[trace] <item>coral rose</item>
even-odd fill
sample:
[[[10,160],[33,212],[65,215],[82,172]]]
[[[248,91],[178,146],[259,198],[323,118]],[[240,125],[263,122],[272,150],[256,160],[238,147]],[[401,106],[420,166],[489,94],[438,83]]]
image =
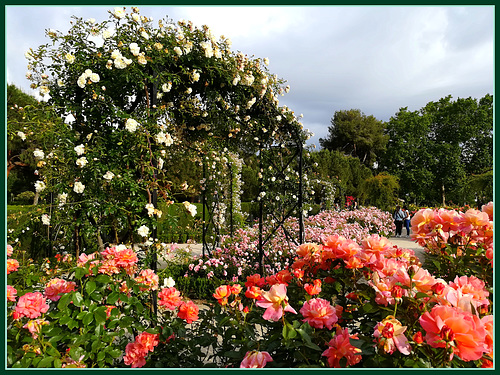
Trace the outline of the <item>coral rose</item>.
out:
[[[481,320],[477,316],[454,307],[449,306],[435,305],[431,311],[423,314],[419,319],[420,324],[426,332],[425,341],[434,348],[445,347],[451,342],[454,354],[458,355],[463,361],[479,360],[487,350],[485,343],[487,332]]]
[[[185,320],[188,324],[193,322],[194,321],[198,320],[198,316],[199,308],[191,301],[187,301],[189,302],[184,302],[179,306],[178,313],[178,317]]]
[[[46,304],[46,300],[40,292],[36,292],[32,293],[27,293],[19,298],[18,302],[16,306],[15,311],[18,315],[19,318],[24,316],[33,319],[38,318],[43,313],[47,312],[49,308],[49,304]]]
[[[174,310],[182,303],[180,293],[174,286],[169,288],[163,288],[158,294],[158,305],[162,307],[170,310]]]
[[[316,298],[305,302],[303,306],[299,311],[304,317],[303,321],[307,322],[311,327],[317,328],[321,329],[325,327],[331,330],[338,319],[335,308],[331,305],[329,301],[320,298]]]
[[[263,316],[264,319],[269,320],[277,321],[283,316],[283,312],[286,311],[296,314],[296,312],[288,303],[288,298],[286,295],[287,290],[285,284],[277,284],[272,286],[269,292],[263,291],[260,296],[258,301],[255,303],[260,307],[267,308]],[[283,305],[285,306],[283,310]]]
[[[250,351],[246,353],[246,354],[240,365],[240,368],[264,368],[268,362],[272,362],[273,360],[269,353],[264,351],[263,352],[255,351]]]

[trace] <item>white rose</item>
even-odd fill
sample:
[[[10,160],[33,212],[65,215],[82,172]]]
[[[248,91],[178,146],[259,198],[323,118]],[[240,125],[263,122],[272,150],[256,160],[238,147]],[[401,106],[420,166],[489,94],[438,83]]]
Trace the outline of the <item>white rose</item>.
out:
[[[79,194],[83,193],[84,189],[85,189],[85,185],[78,181],[76,181],[73,188],[74,192],[79,193]]]
[[[140,52],[140,48],[137,43],[131,43],[129,46],[131,52],[134,56],[138,56]]]
[[[38,159],[43,159],[44,157],[45,156],[43,151],[38,149],[37,147],[33,152],[35,158]]]
[[[126,13],[124,8],[116,7],[115,6],[113,14],[116,18],[121,19],[124,17],[125,17]]]
[[[90,76],[90,80],[95,83],[99,82],[100,80],[100,78],[98,74],[96,73],[92,73]]]
[[[74,63],[75,59],[75,56],[69,53],[68,52],[65,56],[66,61],[70,64]]]
[[[155,212],[155,208],[153,204],[146,204],[146,206],[145,207],[148,212],[148,216],[153,216]]]
[[[62,193],[58,195],[59,207],[63,206],[66,203],[68,194],[66,193]]]
[[[163,287],[166,288],[170,288],[175,286],[175,282],[173,278],[171,277],[169,277],[164,279]]]
[[[75,147],[74,148],[74,149],[78,156],[80,156],[84,154],[85,152],[85,146],[82,144],[79,145]]]
[[[197,210],[196,206],[186,201],[182,203],[183,204],[186,210],[194,217],[196,215],[197,211]]]
[[[36,181],[35,184],[35,188],[36,192],[40,192],[44,190],[46,188],[46,184],[42,181]]]
[[[115,175],[114,174],[113,172],[109,171],[107,171],[106,174],[103,175],[103,178],[109,181],[113,179]]]
[[[182,55],[182,51],[180,47],[176,47],[175,46],[174,51],[178,56],[181,56]]]
[[[77,83],[77,84],[80,88],[84,88],[86,84],[86,77],[83,75],[82,75],[78,78]]]
[[[26,138],[26,136],[24,132],[20,131],[17,132],[17,136],[18,136],[24,141]]]
[[[125,127],[129,132],[133,133],[137,129],[138,123],[136,120],[130,118],[126,120]]]
[[[102,38],[106,40],[107,39],[111,38],[114,34],[114,31],[111,29],[108,29],[104,30],[102,34]]]
[[[141,53],[140,55],[139,53],[138,59],[138,63],[142,65],[146,65],[147,64],[147,60],[144,54],[145,53]]]
[[[138,229],[138,234],[143,237],[148,237],[149,233],[149,228],[147,226],[143,225],[139,228]]]
[[[49,226],[50,224],[50,216],[46,214],[43,214],[41,218],[42,224],[45,225]]]
[[[122,57],[120,57],[116,59],[115,58],[114,63],[115,67],[119,69],[123,69],[127,67],[128,65]]]
[[[47,86],[43,85],[44,86],[40,86],[39,91],[39,92],[41,96],[44,96],[50,92],[50,90]]]
[[[115,60],[122,57],[121,52],[118,50],[113,50],[113,52],[111,53],[111,57],[114,61]]]
[[[83,168],[87,163],[88,165],[88,159],[87,161],[86,157],[81,157],[76,160],[76,165],[81,168]]]
[[[169,81],[168,83],[164,83],[162,86],[162,91],[165,92],[169,92],[171,90],[172,86],[172,82]]]

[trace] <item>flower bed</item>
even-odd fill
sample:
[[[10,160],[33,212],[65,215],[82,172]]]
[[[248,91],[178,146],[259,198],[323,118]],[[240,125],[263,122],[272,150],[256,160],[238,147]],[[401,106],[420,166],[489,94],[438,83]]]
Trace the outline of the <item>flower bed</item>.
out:
[[[56,258],[54,262],[37,265],[24,258],[22,253],[8,247],[8,264],[7,358],[9,367],[347,367],[393,368],[398,367],[491,367],[493,363],[493,290],[490,284],[473,275],[441,276],[423,267],[412,251],[393,246],[387,238],[374,234],[366,236],[360,243],[339,234],[322,236],[321,242],[301,244],[296,250],[289,267],[266,276],[253,273],[240,282],[229,282],[213,290],[213,299],[202,306],[182,297],[170,278],[160,284],[160,275],[141,267],[135,252],[122,246],[107,249],[100,254],[82,255],[76,261],[69,256]],[[491,244],[476,237],[475,243],[466,239],[465,225],[471,224],[471,233],[486,232],[492,221],[469,220],[472,216],[485,217],[479,212],[462,213],[458,232],[448,238],[460,239],[460,251],[454,258],[469,257],[483,264],[492,275],[492,265],[486,254]],[[412,222],[416,230],[421,222],[418,218],[428,214],[421,211]],[[154,311],[153,297],[157,299],[158,313]],[[429,234],[442,227],[426,228]],[[488,213],[491,205],[482,208]]]
[[[259,270],[259,228],[257,224],[249,228],[237,230],[232,238],[228,236],[223,236],[220,247],[207,259],[198,258],[190,264],[186,277],[197,276],[227,280],[234,282],[240,281]],[[348,210],[340,211],[323,211],[304,220],[305,236],[305,242],[321,242],[324,237],[338,233],[359,243],[370,234],[390,235],[394,230],[392,216],[388,213],[373,207],[368,207],[352,211]],[[288,268],[292,264],[295,253],[296,245],[288,240],[282,228],[278,228],[277,235],[274,235],[264,249],[264,268],[266,274],[275,273]],[[296,218],[289,218],[284,225],[289,233],[298,233],[298,222]],[[264,227],[264,238],[268,230]]]

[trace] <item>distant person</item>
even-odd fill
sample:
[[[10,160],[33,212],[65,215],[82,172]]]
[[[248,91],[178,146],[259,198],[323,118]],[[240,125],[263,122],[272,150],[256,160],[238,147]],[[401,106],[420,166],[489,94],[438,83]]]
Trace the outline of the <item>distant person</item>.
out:
[[[397,205],[393,215],[394,221],[396,228],[396,237],[401,237],[402,231],[403,223],[405,216],[404,212],[403,211],[399,205]]]
[[[404,226],[406,229],[406,233],[407,231],[406,237],[409,237],[410,233],[410,224],[411,216],[409,211],[407,207],[405,205],[403,208],[403,212],[405,215],[404,222]]]

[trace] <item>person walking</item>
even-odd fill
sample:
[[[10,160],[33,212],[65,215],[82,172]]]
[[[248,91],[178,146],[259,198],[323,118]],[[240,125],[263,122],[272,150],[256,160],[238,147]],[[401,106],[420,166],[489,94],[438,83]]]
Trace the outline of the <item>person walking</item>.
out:
[[[406,237],[409,237],[410,233],[410,224],[411,216],[407,206],[404,206],[403,208],[403,212],[405,216],[404,221],[404,226],[406,230]]]
[[[405,215],[403,211],[399,205],[398,204],[394,212],[393,216],[396,228],[396,237],[401,237],[402,232],[403,222]]]

